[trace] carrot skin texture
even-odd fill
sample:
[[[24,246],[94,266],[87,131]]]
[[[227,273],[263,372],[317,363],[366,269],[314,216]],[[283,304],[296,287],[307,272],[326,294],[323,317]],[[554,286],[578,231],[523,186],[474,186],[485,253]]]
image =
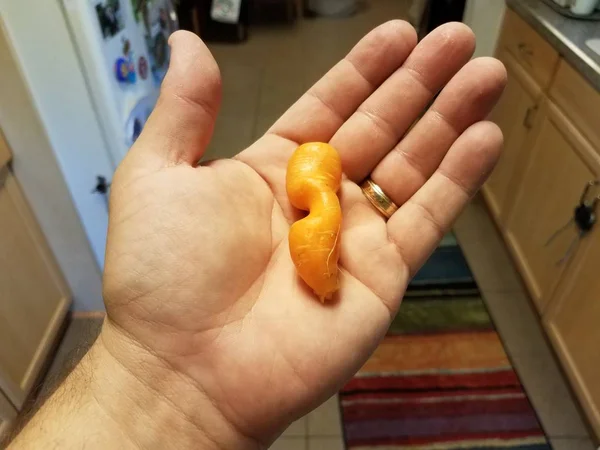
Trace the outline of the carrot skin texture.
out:
[[[339,287],[339,277],[338,262],[342,214],[337,192],[341,184],[342,170],[340,157],[336,150],[327,143],[306,143],[297,148],[288,162],[286,178],[286,187],[289,200],[293,206],[309,212],[307,216],[291,225],[289,235],[289,247],[292,260],[300,277],[312,289],[322,302],[332,297]]]

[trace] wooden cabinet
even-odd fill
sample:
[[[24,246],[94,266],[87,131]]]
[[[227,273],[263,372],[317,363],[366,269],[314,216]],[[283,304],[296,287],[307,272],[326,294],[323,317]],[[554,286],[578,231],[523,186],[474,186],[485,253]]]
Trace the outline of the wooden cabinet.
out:
[[[552,46],[513,12],[508,10],[496,54],[506,65],[509,77],[507,89],[491,117],[502,129],[505,139],[504,151],[495,170],[483,189],[484,198],[505,240],[573,387],[596,433],[600,438],[600,353],[597,348],[600,341],[600,279],[598,272],[600,261],[600,222],[578,242],[579,231],[572,220],[583,190],[588,182],[600,178],[600,130],[596,114],[600,107],[600,92],[559,56]],[[569,252],[570,256],[560,263]],[[600,204],[597,213],[600,217]]]
[[[542,88],[546,88],[550,83],[559,61],[559,54],[550,44],[513,11],[507,9],[504,21],[501,35],[499,39],[498,49],[508,51],[527,71],[536,81]]]
[[[4,425],[22,407],[33,384],[36,380],[62,324],[70,303],[70,293],[16,180],[6,164],[1,164],[0,169],[0,393],[0,420]],[[0,158],[5,162],[11,157],[6,142],[0,133]]]
[[[18,408],[22,406],[32,384],[35,380],[55,337],[57,331],[61,325],[69,305],[69,293],[43,238],[12,174],[5,168],[0,180],[0,343],[0,388],[12,403]]]
[[[600,319],[600,278],[597,273],[600,262],[600,228],[596,227],[584,240],[580,254],[565,277],[565,281],[560,285],[544,319],[544,325],[559,356],[593,428],[600,434],[600,359],[598,347],[600,340],[600,327],[598,323]]]
[[[498,57],[504,63],[508,73],[508,84],[500,101],[491,114],[490,120],[494,121],[502,130],[505,142],[504,149],[499,161],[490,178],[483,188],[483,193],[491,211],[500,224],[504,225],[516,191],[515,186],[523,171],[521,170],[526,162],[527,153],[523,151],[525,141],[533,127],[542,91],[540,87],[518,62],[506,50],[500,52]]]
[[[567,264],[559,262],[577,237],[577,230],[574,224],[567,225],[572,218],[574,209],[577,205],[582,191],[587,182],[596,178],[600,164],[591,146],[557,107],[549,102],[541,111],[540,121],[528,145],[530,149],[530,157],[507,223],[505,236],[511,248],[539,311],[543,312],[550,296]],[[549,242],[550,237],[566,225],[565,229],[559,233]]]

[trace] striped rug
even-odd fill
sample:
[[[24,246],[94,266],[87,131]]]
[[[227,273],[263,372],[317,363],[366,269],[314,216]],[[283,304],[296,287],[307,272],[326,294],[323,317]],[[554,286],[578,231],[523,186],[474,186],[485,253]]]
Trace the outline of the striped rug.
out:
[[[449,236],[416,277],[387,336],[370,359],[340,393],[344,433],[347,450],[437,450],[464,449],[478,450],[491,449],[551,450],[550,446],[495,330],[460,250],[453,237]]]

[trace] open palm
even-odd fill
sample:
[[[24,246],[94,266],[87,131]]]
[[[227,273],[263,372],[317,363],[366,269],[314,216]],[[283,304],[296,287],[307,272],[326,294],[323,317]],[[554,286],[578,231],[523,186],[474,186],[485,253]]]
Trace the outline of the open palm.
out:
[[[106,345],[132,371],[144,378],[149,360],[158,373],[169,373],[169,387],[156,375],[146,381],[163,394],[192,422],[206,423],[199,417],[200,405],[209,401],[217,416],[204,430],[216,440],[230,427],[247,445],[267,444],[292,421],[332,395],[366,360],[386,331],[399,306],[406,285],[492,169],[503,141],[497,126],[483,121],[504,88],[506,75],[501,63],[487,57],[468,62],[474,47],[473,34],[462,24],[448,24],[437,29],[416,46],[415,32],[407,23],[393,20],[375,29],[295,104],[258,141],[231,160],[219,160],[196,166],[210,139],[220,100],[220,72],[205,45],[191,33],[179,32],[171,37],[172,61],[157,107],[138,141],[116,173],[111,194],[109,239],[105,275],[105,296],[108,318],[105,324]],[[287,239],[290,224],[303,215],[289,204],[285,191],[285,172],[288,159],[298,144],[311,141],[329,142],[340,151],[345,176],[340,192],[343,215],[340,264],[340,289],[331,302],[323,305],[297,276],[289,254]],[[387,222],[369,204],[357,184],[370,175],[401,208]],[[417,123],[408,131],[442,87],[441,93]],[[116,336],[132,345],[114,344]]]

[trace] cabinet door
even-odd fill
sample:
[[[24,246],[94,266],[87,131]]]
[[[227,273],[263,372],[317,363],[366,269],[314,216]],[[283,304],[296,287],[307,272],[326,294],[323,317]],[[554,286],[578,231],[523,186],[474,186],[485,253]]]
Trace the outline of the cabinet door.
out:
[[[554,296],[544,320],[544,324],[574,389],[597,435],[600,436],[600,352],[598,348],[600,341],[600,279],[598,272],[600,261],[600,226],[598,225],[582,240],[581,257],[576,260],[564,277]]]
[[[490,209],[496,220],[501,227],[505,225],[506,217],[514,196],[526,157],[524,143],[532,126],[541,92],[540,88],[511,55],[505,52],[498,55],[507,68],[508,76],[508,84],[502,97],[489,118],[502,129],[505,142],[503,152],[494,171],[483,189],[483,193]]]
[[[513,207],[508,222],[505,236],[537,307],[542,312],[557,282],[568,263],[558,264],[578,235],[574,224],[568,224],[578,203],[582,191],[588,181],[596,178],[600,161],[593,148],[552,103],[548,103],[540,112],[540,120],[530,139],[526,145],[531,146],[531,155]],[[564,226],[564,228],[550,243],[549,238]]]
[[[21,408],[28,392],[35,380],[62,323],[69,304],[70,297],[64,281],[60,273],[14,178],[6,168],[0,169],[0,385],[0,389],[17,408]]]

